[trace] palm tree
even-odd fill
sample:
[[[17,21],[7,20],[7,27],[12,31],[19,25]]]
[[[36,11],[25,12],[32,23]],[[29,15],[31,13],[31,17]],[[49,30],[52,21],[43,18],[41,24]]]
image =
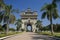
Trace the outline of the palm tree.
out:
[[[2,27],[3,30],[6,35],[7,24],[4,24]]]
[[[5,10],[3,18],[4,21],[3,22],[7,24],[6,34],[7,33],[8,35],[9,28],[9,26],[8,28],[9,24],[14,23],[14,22],[16,18],[12,13],[13,13],[12,5],[6,5],[5,8]]]
[[[3,16],[3,9],[5,8],[5,4],[3,0],[0,0],[0,24],[2,22]]]
[[[39,29],[37,30],[41,30],[42,28],[42,23],[41,25],[42,21],[38,20],[35,24],[37,25],[35,26]]]
[[[22,30],[20,28],[22,27],[22,23],[21,19],[18,19],[16,23],[14,24],[17,25],[17,31],[18,31]]]
[[[52,4],[48,4],[44,6],[41,10],[42,11],[44,11],[42,15],[42,19],[46,17],[48,17],[46,18],[50,21],[51,27],[51,34],[53,34],[54,33],[53,28],[53,24],[52,26],[53,22],[52,24],[52,19],[57,19],[59,16],[57,12],[57,8],[55,7],[57,7],[55,3],[52,2]]]
[[[1,23],[3,19],[3,22],[7,24],[8,25],[12,23],[14,23],[15,19],[16,19],[14,15],[11,13],[15,12],[20,13],[18,12],[19,10],[12,9],[12,5],[6,5],[3,0],[0,0],[0,21]],[[8,35],[8,26],[6,32]],[[1,10],[2,10],[2,11],[1,12]]]
[[[2,7],[3,9],[5,6],[5,4],[3,0],[0,0],[0,11]]]

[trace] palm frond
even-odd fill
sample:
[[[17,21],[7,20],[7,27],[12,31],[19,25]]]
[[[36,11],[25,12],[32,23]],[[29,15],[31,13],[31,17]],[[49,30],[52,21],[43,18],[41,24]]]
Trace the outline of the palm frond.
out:
[[[55,19],[59,17],[57,10],[58,9],[54,9],[53,14],[53,19]]]
[[[4,23],[8,22],[9,18],[9,16],[4,16],[3,21]]]
[[[55,8],[57,7],[57,4],[54,2],[52,2],[52,7]]]
[[[50,20],[50,16],[51,15],[47,14],[47,19]]]
[[[47,19],[50,20],[51,18],[51,13],[49,9],[47,12]]]
[[[0,14],[0,24],[2,22],[3,18],[3,14],[1,12]]]
[[[60,2],[60,0],[53,0],[53,2]]]
[[[21,12],[17,9],[13,9],[12,11],[11,9],[11,13],[16,12],[16,13],[20,13]]]
[[[41,28],[42,22],[43,21],[38,20],[35,24],[37,28]]]
[[[46,12],[43,12],[42,17],[40,18],[44,19],[47,14]]]
[[[15,22],[16,18],[14,15],[10,15],[10,16],[9,20],[10,18],[9,23],[13,24]]]
[[[6,5],[5,7],[5,11],[7,15],[9,15],[12,9],[12,5]]]
[[[15,26],[16,25],[18,26],[16,27],[18,31],[22,26],[22,23],[21,19],[20,19],[16,20]]]
[[[46,8],[48,4],[45,4],[41,9],[40,11],[42,11],[46,10]]]

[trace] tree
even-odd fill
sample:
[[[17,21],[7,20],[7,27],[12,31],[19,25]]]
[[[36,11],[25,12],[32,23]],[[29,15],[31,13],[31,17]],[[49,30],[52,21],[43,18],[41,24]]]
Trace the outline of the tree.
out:
[[[42,28],[42,23],[41,25],[42,21],[38,20],[35,24],[37,25],[35,26],[39,29],[37,30],[41,30]]]
[[[60,2],[60,0],[53,0],[53,2]]]
[[[8,25],[9,26],[9,24],[15,23],[13,22],[17,19],[16,18],[12,13],[16,11],[13,11],[12,6],[13,5],[6,5],[5,8],[5,10],[3,18],[3,21],[6,25],[7,23],[7,27],[6,34],[8,34],[9,29]]]
[[[42,11],[44,11],[42,15],[42,19],[46,17],[48,17],[46,18],[50,21],[51,27],[51,34],[53,34],[54,33],[53,28],[53,24],[52,26],[53,22],[52,24],[52,19],[57,19],[59,16],[57,12],[57,7],[56,9],[57,5],[56,4],[52,2],[51,4],[48,4],[44,6],[41,10]]]
[[[22,23],[21,19],[18,19],[15,24],[16,25],[17,25],[16,29],[17,27],[17,31],[18,31],[22,30],[20,28],[22,27]]]
[[[41,28],[43,29],[41,30],[45,31],[49,31],[49,27],[47,26],[45,26]]]
[[[3,0],[0,0],[0,22],[2,22],[2,20],[4,24],[7,24],[7,28],[6,32],[8,35],[9,27],[8,29],[9,24],[14,23],[14,22],[16,18],[15,17],[12,13],[15,12],[19,13],[19,11],[20,10],[12,9],[12,5],[9,5],[5,4]]]
[[[0,23],[1,23],[3,19],[3,15],[0,11]]]
[[[53,31],[57,32],[60,32],[60,24],[56,24],[55,30]]]
[[[3,9],[5,8],[5,4],[3,0],[0,0],[0,24],[2,22],[3,18]]]
[[[0,0],[0,11],[1,9],[1,8],[5,8],[5,4],[3,0]]]
[[[1,24],[0,26],[0,32],[2,32],[3,31],[2,26]]]
[[[7,24],[3,24],[2,28],[5,34],[6,34],[7,26]]]
[[[15,31],[15,29],[13,28],[9,28],[10,31]]]

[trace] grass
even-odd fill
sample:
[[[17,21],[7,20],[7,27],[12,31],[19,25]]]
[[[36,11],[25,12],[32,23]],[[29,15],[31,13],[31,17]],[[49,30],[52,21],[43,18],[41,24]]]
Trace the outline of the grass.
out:
[[[0,38],[3,37],[7,36],[5,35],[7,34],[0,34]]]
[[[45,35],[51,35],[51,33],[46,31],[44,32],[38,32],[38,34]]]
[[[20,32],[9,32],[8,35],[4,34],[5,33],[1,34],[0,33],[0,38],[3,37],[12,35],[22,33]]]
[[[54,36],[60,38],[60,33],[54,33]]]
[[[46,32],[38,32],[38,34],[45,35],[57,37],[58,38],[60,38],[60,31],[59,33],[57,32],[55,32],[52,36],[51,34],[51,32],[50,32],[44,31]]]

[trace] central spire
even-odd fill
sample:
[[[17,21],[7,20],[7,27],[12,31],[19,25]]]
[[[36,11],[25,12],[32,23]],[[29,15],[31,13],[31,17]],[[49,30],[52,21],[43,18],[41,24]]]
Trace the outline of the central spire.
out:
[[[27,12],[31,12],[31,8],[27,8]]]

